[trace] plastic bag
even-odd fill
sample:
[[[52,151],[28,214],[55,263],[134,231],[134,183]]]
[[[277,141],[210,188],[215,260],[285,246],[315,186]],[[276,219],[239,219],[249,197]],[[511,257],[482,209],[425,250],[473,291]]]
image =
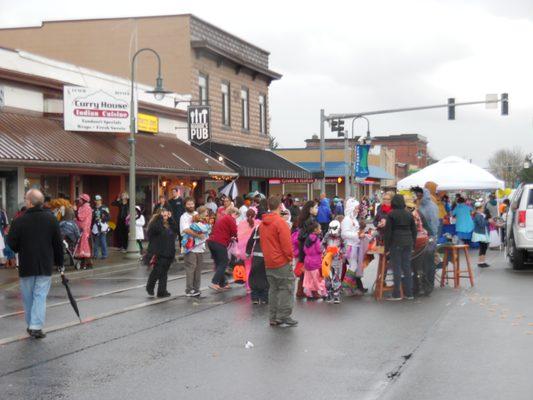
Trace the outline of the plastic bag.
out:
[[[498,230],[491,230],[490,233],[490,238],[489,247],[492,248],[500,247],[501,246],[501,242],[500,237]]]

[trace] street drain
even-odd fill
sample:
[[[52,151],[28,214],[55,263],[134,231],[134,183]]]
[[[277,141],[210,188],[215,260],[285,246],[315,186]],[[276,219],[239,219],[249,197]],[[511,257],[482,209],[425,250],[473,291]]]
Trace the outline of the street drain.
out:
[[[402,369],[410,358],[412,357],[413,353],[408,353],[410,354],[404,355],[402,357],[403,361],[394,369],[391,372],[387,373],[387,378],[391,381],[392,381],[399,377]]]

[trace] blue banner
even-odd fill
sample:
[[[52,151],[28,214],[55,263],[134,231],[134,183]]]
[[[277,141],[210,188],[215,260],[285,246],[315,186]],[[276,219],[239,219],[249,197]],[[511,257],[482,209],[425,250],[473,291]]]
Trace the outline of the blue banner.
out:
[[[368,158],[370,147],[370,145],[356,145],[355,166],[355,174],[356,178],[365,178],[369,176]]]

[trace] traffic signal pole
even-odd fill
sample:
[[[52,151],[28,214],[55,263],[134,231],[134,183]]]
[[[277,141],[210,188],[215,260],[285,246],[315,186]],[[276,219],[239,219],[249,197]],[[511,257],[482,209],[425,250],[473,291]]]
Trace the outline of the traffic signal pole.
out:
[[[448,103],[434,105],[402,108],[379,110],[361,112],[357,113],[337,114],[326,115],[324,109],[320,109],[320,151],[321,171],[324,175],[321,182],[321,192],[325,192],[325,146],[324,123],[336,120],[353,119],[361,118],[366,116],[375,115],[395,113],[426,110],[441,108],[448,108],[448,119],[455,119],[455,107],[471,105],[501,103],[501,115],[505,116],[508,115],[509,100],[507,93],[502,93],[500,98],[480,101],[462,102],[456,103],[454,98],[448,99]],[[347,135],[345,132],[345,152],[347,144],[349,148],[349,142],[347,142]],[[348,193],[352,190],[348,190],[345,197],[348,197]],[[355,181],[351,183],[355,186]],[[346,154],[345,159],[346,162]]]

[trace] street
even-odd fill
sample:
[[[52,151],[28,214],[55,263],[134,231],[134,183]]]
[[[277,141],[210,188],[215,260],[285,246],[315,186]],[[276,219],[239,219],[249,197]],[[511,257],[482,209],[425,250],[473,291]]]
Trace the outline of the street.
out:
[[[162,398],[268,399],[273,398],[309,399],[328,397],[338,399],[449,399],[451,394],[456,399],[530,399],[533,387],[528,370],[533,354],[533,293],[529,288],[533,279],[533,270],[511,271],[500,252],[491,250],[487,259],[493,266],[484,270],[476,269],[476,288],[468,289],[436,288],[431,297],[396,303],[375,301],[369,294],[362,298],[344,298],[340,305],[302,301],[297,303],[295,316],[301,324],[295,328],[284,329],[268,327],[266,306],[252,306],[243,288],[235,288],[227,293],[217,294],[204,290],[200,300],[184,298],[182,273],[171,268],[169,290],[175,297],[150,306],[144,303],[161,301],[148,298],[142,288],[147,273],[145,266],[71,281],[75,296],[95,297],[79,302],[84,323],[67,326],[76,319],[69,305],[52,306],[66,300],[63,288],[55,283],[49,301],[47,327],[69,326],[52,332],[42,341],[24,339],[1,346],[0,389],[3,399],[143,399],[155,396]],[[25,334],[22,316],[1,316],[1,339]],[[366,270],[365,285],[371,286],[375,273],[375,262]],[[15,310],[21,306],[17,298],[5,301]],[[207,264],[202,286],[207,286],[210,276]],[[15,288],[8,291],[7,297],[16,297]],[[501,380],[502,375],[513,376],[512,380]],[[111,315],[90,322],[94,316]],[[245,349],[248,340],[254,345]]]

